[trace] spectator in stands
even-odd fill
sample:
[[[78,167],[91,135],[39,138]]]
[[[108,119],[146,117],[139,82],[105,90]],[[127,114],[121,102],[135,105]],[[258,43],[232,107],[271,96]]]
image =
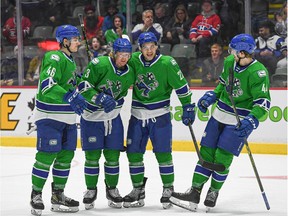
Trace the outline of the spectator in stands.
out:
[[[117,6],[114,4],[110,4],[107,9],[107,14],[104,18],[102,29],[104,35],[105,33],[108,29],[112,29],[113,27],[113,18],[115,15],[119,15],[117,16],[121,17],[123,27],[124,26],[126,26],[126,19],[123,15],[123,14],[119,12]]]
[[[224,58],[222,54],[223,50],[221,45],[216,43],[211,46],[211,57],[205,59],[202,65],[202,82],[203,86],[217,86],[218,82],[219,82],[218,78],[222,71],[223,70]]]
[[[175,10],[174,15],[173,17],[165,27],[164,30],[164,34],[162,39],[162,43],[168,43],[172,45],[172,46],[176,44],[183,43],[188,43],[189,41],[189,31],[191,23],[192,22],[185,7],[181,4],[180,6],[179,4]]]
[[[190,37],[192,44],[196,44],[196,48],[197,56],[201,62],[201,58],[205,58],[209,56],[210,54],[210,45],[216,40],[221,23],[220,17],[213,11],[212,5],[212,1],[210,0],[203,0],[202,5],[202,13],[197,16],[196,17],[192,23],[190,33]]]
[[[286,68],[287,70],[287,37],[286,37],[284,42],[281,45],[280,52],[281,50],[282,56],[285,58],[283,58],[277,62],[277,68]]]
[[[8,57],[10,58],[1,59],[1,85],[18,85],[18,47],[17,44],[14,48],[14,56]],[[28,66],[29,68],[29,63],[31,60],[32,59],[24,56],[23,58],[24,70],[24,78],[23,80],[25,85],[25,79],[27,74]]]
[[[258,33],[259,25],[260,23],[268,20],[269,2],[269,0],[251,0],[251,21],[252,35],[255,37],[253,38],[257,37],[259,32]]]
[[[161,41],[161,39],[163,35],[163,30],[162,26],[158,23],[154,23],[153,12],[154,11],[149,9],[142,12],[142,19],[143,23],[139,24],[138,24],[133,28],[132,33],[132,39],[134,44],[138,39],[139,35],[144,32],[150,32],[154,33],[158,41]]]
[[[84,10],[85,13],[84,24],[86,32],[86,36],[88,40],[95,36],[98,37],[103,37],[103,35],[102,26],[104,21],[104,17],[100,16],[98,16],[95,12],[95,7],[92,5],[87,5]]]
[[[104,42],[101,38],[97,37],[92,37],[89,42],[90,47],[91,57],[94,58],[100,56],[108,55],[108,49],[107,51],[106,46]]]
[[[13,16],[8,19],[5,23],[2,31],[3,35],[10,44],[15,45],[17,44],[17,34],[16,25],[17,27],[16,20],[16,7],[14,7]],[[21,20],[23,37],[23,41],[25,42],[28,37],[30,32],[31,22],[29,18],[28,17],[22,16]]]
[[[283,6],[279,12],[275,14],[276,23],[275,26],[275,32],[281,37],[285,39],[287,36],[287,14],[288,6],[287,8],[287,3],[286,0],[283,4]]]
[[[259,24],[259,36],[255,40],[256,43],[255,58],[263,64],[268,69],[270,77],[274,74],[276,67],[277,62],[283,57],[280,51],[281,45],[284,41],[284,39],[277,35],[271,32],[271,31],[274,27],[270,21],[265,21]]]
[[[242,31],[239,24],[240,22],[240,17],[242,17],[241,12],[241,4],[239,1],[231,0],[224,0],[223,4],[220,8],[219,17],[220,15],[221,23],[221,32],[220,30],[221,37],[223,44],[228,45],[231,39],[240,32]]]
[[[42,22],[38,24],[40,25],[47,25],[52,26],[55,28],[56,27],[67,23],[66,18],[67,17],[70,15],[69,12],[67,5],[68,3],[63,1],[59,1],[52,0],[48,1],[41,1],[41,9],[44,11],[40,11],[45,14],[43,16],[39,18],[41,20],[42,17]]]
[[[112,29],[109,29],[105,32],[104,37],[107,44],[111,44],[112,45],[114,41],[118,38],[122,38],[123,33],[124,34],[127,34],[126,31],[123,21],[122,16],[120,16],[117,14],[113,16],[112,22],[113,20],[113,25]]]
[[[165,28],[165,27],[168,23],[170,21],[170,17],[166,15],[166,10],[163,4],[159,3],[157,3],[154,8],[155,14],[154,22],[157,23],[158,23],[163,27],[161,28]]]

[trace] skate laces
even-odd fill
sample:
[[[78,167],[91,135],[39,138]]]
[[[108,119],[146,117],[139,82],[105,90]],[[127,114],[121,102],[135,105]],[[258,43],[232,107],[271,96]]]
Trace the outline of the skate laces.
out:
[[[38,194],[32,198],[33,203],[43,203],[41,194]]]
[[[162,197],[170,197],[173,191],[173,189],[171,188],[164,188],[162,195]]]
[[[93,198],[94,194],[95,196],[96,191],[94,190],[87,190],[86,192],[85,190],[84,197],[85,198]]]
[[[112,193],[109,193],[114,197],[121,197],[121,196],[119,192],[118,188],[114,188],[116,189],[112,189],[108,190]]]
[[[206,200],[213,201],[214,202],[218,195],[218,193],[219,192],[215,191],[210,190],[207,196]]]
[[[133,189],[128,195],[129,197],[138,198],[139,194],[140,196],[141,190],[140,188],[133,188]]]

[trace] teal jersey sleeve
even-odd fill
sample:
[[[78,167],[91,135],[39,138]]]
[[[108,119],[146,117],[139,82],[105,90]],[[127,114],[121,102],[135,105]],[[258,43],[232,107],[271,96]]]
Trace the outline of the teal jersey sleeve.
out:
[[[62,53],[61,51],[53,51],[46,53],[43,59],[42,64],[40,75],[39,87],[38,92],[38,96],[44,101],[48,102],[52,102],[63,103],[63,97],[66,92],[70,89],[74,89],[75,81],[76,77],[75,75],[76,65],[72,58],[70,58]]]
[[[95,58],[91,61],[85,70],[80,83],[78,87],[80,92],[89,102],[93,102],[96,95],[102,92],[111,96],[116,100],[120,99],[126,96],[129,88],[133,85],[135,79],[133,69],[127,65],[124,69],[120,70],[114,65],[111,58],[107,56],[100,56],[102,57]]]
[[[219,78],[220,82],[214,90],[219,101],[230,106],[231,107],[232,105],[226,88],[229,84],[229,72],[232,68],[234,74],[233,87],[232,95],[235,103],[236,108],[242,116],[247,116],[245,115],[251,114],[259,119],[265,115],[269,111],[270,105],[270,94],[269,90],[270,88],[268,71],[261,63],[254,59],[250,64],[245,67],[237,67],[233,56],[231,55],[225,59],[224,65],[224,69],[222,73]]]
[[[88,65],[84,71],[84,72],[82,76],[81,81],[79,85],[79,90],[81,94],[82,94],[87,101],[92,102],[94,98],[94,96],[100,93],[99,89],[97,87],[99,81],[103,75],[101,74],[105,73],[105,67],[101,67],[100,59],[98,58],[94,58]]]
[[[169,86],[170,84],[174,90],[175,88],[175,91],[182,105],[190,104],[191,102],[191,96],[192,94],[189,87],[187,82],[180,68],[175,59],[171,57],[167,57],[166,66],[167,66],[168,80]]]

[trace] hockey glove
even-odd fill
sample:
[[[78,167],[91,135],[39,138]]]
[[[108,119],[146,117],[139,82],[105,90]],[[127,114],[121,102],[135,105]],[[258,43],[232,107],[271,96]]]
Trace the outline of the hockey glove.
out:
[[[102,92],[96,96],[95,104],[99,106],[102,106],[104,108],[104,112],[107,113],[111,112],[116,106],[117,105],[116,102],[113,97]]]
[[[75,112],[76,114],[81,115],[86,107],[87,107],[87,105],[85,101],[84,97],[76,92],[75,88],[72,92],[72,90],[70,90],[64,95],[63,100],[68,103],[69,103],[72,108]]]
[[[194,103],[192,104],[188,104],[183,106],[182,109],[183,107],[182,123],[187,126],[188,126],[189,123],[193,124],[193,123],[195,119],[195,105]]]
[[[215,103],[216,99],[216,95],[214,91],[209,91],[205,93],[199,100],[197,105],[200,111],[204,113],[206,113],[207,109],[211,104]]]
[[[250,135],[252,131],[258,127],[259,123],[259,122],[254,116],[250,115],[249,115],[239,122],[241,123],[239,127],[236,126],[236,128],[235,132],[239,138],[243,138],[246,137],[246,138]]]

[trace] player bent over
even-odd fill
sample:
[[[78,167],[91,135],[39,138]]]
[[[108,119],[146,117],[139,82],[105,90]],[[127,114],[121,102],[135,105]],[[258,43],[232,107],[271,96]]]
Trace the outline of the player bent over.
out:
[[[35,215],[41,215],[44,206],[42,198],[42,191],[45,183],[48,177],[51,164],[53,177],[51,202],[52,204],[51,211],[78,212],[79,202],[72,199],[64,195],[64,189],[68,178],[73,157],[77,142],[76,113],[80,115],[86,107],[86,103],[84,98],[76,92],[75,87],[77,83],[76,69],[76,65],[70,53],[77,52],[80,44],[80,33],[76,27],[69,25],[64,25],[57,28],[56,33],[56,38],[60,45],[60,50],[47,52],[44,57],[42,64],[39,83],[36,98],[35,121],[37,128],[37,146],[36,161],[33,166],[32,175],[32,183],[31,204],[32,208],[31,213]]]
[[[220,191],[228,175],[230,166],[234,156],[239,156],[244,144],[244,139],[247,139],[254,129],[258,127],[260,118],[264,116],[268,112],[270,107],[269,78],[267,69],[259,62],[251,57],[255,49],[255,43],[253,37],[248,34],[239,34],[232,39],[229,45],[230,55],[225,59],[223,71],[219,78],[220,84],[212,91],[208,91],[198,100],[198,107],[201,112],[205,113],[208,107],[217,101],[217,105],[211,117],[208,122],[202,137],[200,152],[204,160],[224,165],[226,169],[222,172],[218,172],[207,169],[197,163],[194,173],[191,190],[186,193],[172,193],[170,200],[172,203],[192,211],[197,211],[197,205],[200,201],[200,197],[203,186],[211,176],[211,184],[205,199],[204,204],[208,209],[215,206]],[[232,87],[232,94],[241,122],[241,127],[236,126],[238,121],[235,116],[229,96],[229,92]],[[234,77],[233,82],[229,83],[229,71]],[[189,201],[188,205],[182,201]]]
[[[156,36],[150,32],[146,32],[139,35],[138,43],[140,51],[133,54],[128,64],[134,68],[136,75],[136,81],[134,85],[131,114],[132,114],[129,122],[127,138],[127,155],[129,163],[130,174],[133,186],[133,190],[129,194],[125,196],[123,206],[127,208],[132,207],[140,207],[144,206],[145,190],[145,185],[147,178],[144,177],[144,166],[143,159],[148,139],[151,139],[154,152],[159,165],[159,170],[163,185],[163,192],[160,201],[165,209],[170,207],[169,198],[173,190],[174,176],[174,169],[172,157],[172,126],[170,116],[170,99],[172,91],[174,88],[183,108],[183,113],[182,120],[185,125],[192,124],[195,118],[194,107],[191,103],[191,93],[187,83],[176,61],[171,56],[164,56],[159,53],[158,49]]]
[[[87,191],[85,192],[83,202],[87,210],[93,208],[97,195],[97,187],[99,172],[99,161],[102,151],[106,160],[104,165],[106,189],[106,196],[108,200],[108,206],[117,208],[121,208],[123,199],[120,195],[117,187],[119,176],[119,160],[120,152],[124,147],[124,131],[120,113],[122,106],[124,102],[124,98],[127,94],[130,87],[135,82],[134,73],[131,67],[127,63],[131,55],[132,50],[132,46],[129,40],[120,38],[113,43],[113,52],[111,57],[103,56],[93,59],[89,64],[85,70],[79,88],[80,93],[84,96],[88,103],[88,106],[81,118],[81,134],[82,148],[85,153],[85,165],[84,169]]]

